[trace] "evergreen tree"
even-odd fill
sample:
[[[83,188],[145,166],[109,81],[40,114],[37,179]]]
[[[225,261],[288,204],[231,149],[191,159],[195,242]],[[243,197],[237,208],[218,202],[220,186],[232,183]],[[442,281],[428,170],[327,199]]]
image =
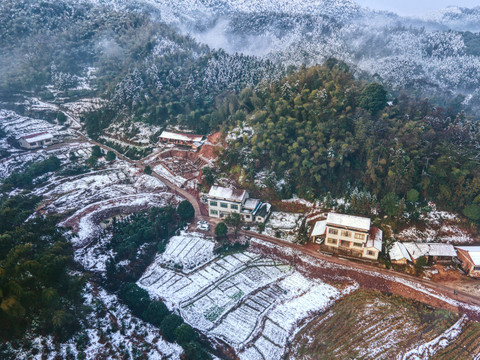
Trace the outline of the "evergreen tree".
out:
[[[187,200],[183,200],[178,206],[177,208],[177,212],[181,219],[185,221],[192,219],[194,217],[195,213],[194,209],[191,203]]]

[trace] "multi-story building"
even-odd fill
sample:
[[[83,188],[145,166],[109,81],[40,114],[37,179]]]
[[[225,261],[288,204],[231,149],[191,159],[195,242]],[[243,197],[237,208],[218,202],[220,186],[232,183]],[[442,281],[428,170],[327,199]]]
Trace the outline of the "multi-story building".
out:
[[[249,198],[248,192],[244,190],[231,189],[218,186],[212,186],[208,195],[208,204],[209,216],[219,218],[223,218],[232,213],[239,213],[245,222],[265,222],[270,212],[271,206],[267,203],[263,203],[258,199]]]
[[[339,250],[346,251],[354,255],[374,260],[378,259],[378,255],[382,250],[382,238],[383,234],[381,230],[375,227],[371,227],[371,221],[369,218],[333,213],[329,213],[326,220],[318,222],[312,234],[315,242],[319,242],[319,240],[323,235],[319,233],[324,231],[323,236],[325,238],[324,245],[332,250]]]

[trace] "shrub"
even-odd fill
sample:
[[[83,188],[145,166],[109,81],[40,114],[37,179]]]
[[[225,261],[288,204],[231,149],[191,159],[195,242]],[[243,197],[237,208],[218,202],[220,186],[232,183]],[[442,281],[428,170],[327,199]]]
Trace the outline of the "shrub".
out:
[[[66,115],[62,112],[60,110],[57,114],[57,119],[59,123],[63,124],[67,119]]]
[[[148,306],[148,307],[143,314],[142,318],[146,321],[147,321],[156,326],[160,326],[162,321],[169,313],[168,309],[165,304],[161,301],[152,301]]]
[[[192,205],[189,201],[185,200],[178,205],[177,210],[178,215],[180,216],[182,220],[189,220],[193,218],[195,213]]]
[[[141,316],[147,309],[151,301],[148,292],[138,286],[134,283],[127,283],[122,286],[120,293],[121,297],[136,316]]]
[[[184,352],[184,356],[185,360],[204,360],[211,359],[211,356],[203,349],[199,343],[195,341],[192,341],[187,344],[183,345]]]
[[[109,162],[113,162],[116,158],[116,154],[111,150],[108,150],[106,155],[105,160]]]
[[[185,344],[195,340],[196,336],[196,334],[193,328],[189,325],[184,323],[175,329],[174,333],[176,340],[179,344]]]
[[[227,235],[228,229],[225,223],[223,222],[222,222],[218,224],[217,225],[215,228],[215,234],[217,237],[218,238],[222,238]]]
[[[176,338],[175,335],[175,331],[182,323],[183,325],[183,319],[179,316],[175,314],[171,314],[171,315],[166,316],[162,321],[160,326],[163,336],[166,340],[170,342],[174,342]]]
[[[101,146],[95,145],[92,148],[92,156],[94,156],[98,158],[98,157],[102,157],[103,156],[103,152],[100,147]]]

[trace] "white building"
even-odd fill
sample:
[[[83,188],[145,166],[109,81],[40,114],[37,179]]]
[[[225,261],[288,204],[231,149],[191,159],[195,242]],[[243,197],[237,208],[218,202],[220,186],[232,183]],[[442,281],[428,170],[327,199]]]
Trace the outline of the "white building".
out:
[[[245,222],[265,222],[271,210],[271,205],[267,203],[263,203],[258,199],[249,198],[248,192],[244,190],[231,189],[218,186],[212,186],[208,195],[208,204],[209,216],[219,218],[223,218],[232,213],[239,213]]]
[[[360,257],[376,260],[382,250],[383,232],[379,229],[375,227],[371,227],[371,220],[367,218],[349,215],[333,213],[329,213],[326,220],[318,221],[315,225],[311,235],[312,240],[317,243],[321,243],[325,238],[325,246],[331,250],[341,250]]]
[[[41,132],[20,137],[18,141],[20,146],[23,148],[28,149],[34,149],[53,144],[53,135],[47,132]]]

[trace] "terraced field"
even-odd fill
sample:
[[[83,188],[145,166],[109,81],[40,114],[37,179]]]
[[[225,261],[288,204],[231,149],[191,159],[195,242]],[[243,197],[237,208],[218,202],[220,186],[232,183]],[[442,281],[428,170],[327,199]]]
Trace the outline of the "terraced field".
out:
[[[200,240],[195,233],[184,233],[171,239],[164,254],[158,256],[139,281],[138,285],[146,289],[153,298],[162,298],[171,309],[178,310],[186,322],[210,337],[230,345],[242,360],[269,359],[278,359],[282,357],[288,342],[292,339],[300,324],[331,306],[336,300],[351,289],[339,289],[322,281],[308,279],[288,265],[247,252],[238,253],[216,258],[206,258],[189,271],[179,267],[172,267],[166,258],[184,259],[202,252],[209,240]],[[199,242],[199,246],[191,245]]]
[[[422,356],[418,357],[414,355],[430,354],[443,346],[441,334],[446,334],[445,340],[456,335],[455,331],[462,328],[464,321],[458,315],[442,310],[432,309],[420,303],[395,296],[388,296],[378,292],[364,290],[360,290],[336,303],[328,312],[318,317],[298,333],[294,340],[290,349],[290,359],[387,359],[402,358],[404,354],[409,353],[408,359],[425,358]]]
[[[480,323],[469,322],[464,328],[459,337],[452,343],[444,349],[438,352],[431,360],[455,360],[478,359],[480,356]]]

